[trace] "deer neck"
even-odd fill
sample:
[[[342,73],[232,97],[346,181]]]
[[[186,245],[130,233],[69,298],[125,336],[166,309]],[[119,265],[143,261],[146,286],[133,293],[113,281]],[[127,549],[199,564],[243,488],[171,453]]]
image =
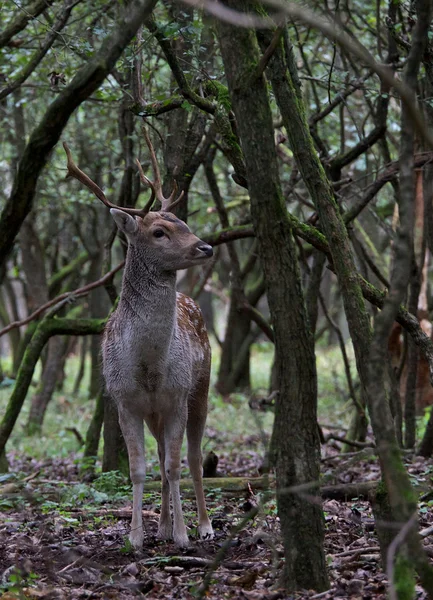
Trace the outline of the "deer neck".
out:
[[[150,352],[165,355],[177,327],[176,312],[176,272],[160,272],[152,260],[152,256],[148,256],[142,247],[138,250],[133,245],[129,245],[123,280],[122,291],[119,304],[119,308],[123,315],[127,315],[128,328],[132,325],[134,332],[134,343],[145,346]]]

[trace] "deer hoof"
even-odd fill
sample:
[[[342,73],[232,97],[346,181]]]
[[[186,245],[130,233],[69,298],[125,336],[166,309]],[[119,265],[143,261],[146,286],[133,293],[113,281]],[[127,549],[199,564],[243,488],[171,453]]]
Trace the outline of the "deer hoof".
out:
[[[162,524],[159,525],[157,535],[157,539],[162,540],[168,540],[172,538],[172,526],[171,521],[170,523],[161,525]]]
[[[175,535],[174,533],[173,538],[176,545],[177,546],[181,548],[184,548],[189,546],[189,540],[187,535],[186,532],[183,533]]]
[[[199,535],[200,539],[204,541],[211,540],[214,538],[214,533],[211,523],[206,523],[208,524],[199,525],[198,530]]]

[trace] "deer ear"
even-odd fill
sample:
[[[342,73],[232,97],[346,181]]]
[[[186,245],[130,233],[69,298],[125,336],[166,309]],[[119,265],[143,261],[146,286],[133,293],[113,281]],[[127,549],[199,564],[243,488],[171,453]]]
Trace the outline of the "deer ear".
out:
[[[135,218],[121,210],[112,208],[110,212],[115,221],[118,228],[123,232],[130,235],[136,232],[138,228],[138,224]]]

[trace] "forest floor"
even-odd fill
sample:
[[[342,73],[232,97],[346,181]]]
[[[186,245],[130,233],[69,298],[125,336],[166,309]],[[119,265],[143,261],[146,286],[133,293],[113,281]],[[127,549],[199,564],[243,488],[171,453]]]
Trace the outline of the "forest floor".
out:
[[[289,597],[279,586],[283,555],[275,498],[271,493],[264,502],[260,492],[239,494],[224,492],[223,486],[207,491],[207,502],[215,533],[214,541],[198,542],[194,528],[196,520],[195,502],[186,493],[182,504],[192,543],[188,549],[180,551],[171,543],[155,540],[161,494],[144,492],[145,541],[141,552],[132,552],[127,538],[131,513],[131,488],[126,479],[117,473],[100,474],[93,480],[79,474],[84,461],[76,438],[78,432],[84,437],[94,409],[94,401],[88,401],[86,380],[77,394],[72,391],[78,363],[73,357],[68,361],[66,382],[49,406],[40,436],[25,436],[25,426],[31,402],[26,402],[8,445],[9,474],[0,475],[0,596],[2,600],[31,598],[58,599],[195,599],[200,596],[204,577],[211,571],[210,585],[204,597],[216,600],[225,598],[259,600],[317,598],[326,599],[384,599],[389,588],[381,566],[378,543],[369,503],[359,498],[348,501],[324,500],[326,558],[331,589],[322,594],[307,590]],[[272,429],[273,413],[250,410],[247,397],[235,394],[225,400],[211,390],[210,408],[204,441],[204,453],[213,450],[219,457],[218,471],[225,477],[246,477],[253,484],[259,473]],[[371,448],[345,454],[341,452],[342,443],[330,437],[345,436],[352,408],[345,391],[345,378],[339,351],[332,349],[318,352],[319,396],[319,421],[328,440],[322,447],[322,478],[324,486],[377,481],[380,475],[376,456]],[[252,374],[256,398],[266,394],[272,357],[270,344],[261,343],[254,346]],[[433,462],[405,454],[405,460],[412,480],[419,488],[431,488]],[[433,501],[426,498],[420,503],[420,527],[428,556],[433,556],[433,537],[427,529],[433,522]],[[149,480],[158,479],[159,470],[154,439],[149,434],[146,438],[146,459]],[[261,511],[240,531],[234,534],[234,527],[258,504]],[[0,413],[6,406],[11,388],[0,388]],[[214,569],[213,561],[223,545],[228,549]],[[424,591],[417,587],[416,598],[425,599]],[[427,416],[419,421],[420,433],[425,426]],[[190,476],[185,462],[181,478]],[[214,359],[213,380],[218,364]]]
[[[369,503],[356,499],[348,502],[324,501],[326,528],[325,546],[331,589],[322,595],[309,590],[289,596],[279,587],[278,578],[284,560],[274,498],[268,499],[255,518],[240,532],[232,534],[233,528],[261,498],[251,493],[236,497],[217,488],[207,494],[207,501],[216,535],[214,541],[198,542],[192,528],[190,548],[179,551],[172,543],[155,540],[160,494],[144,494],[145,541],[141,552],[132,551],[127,540],[131,507],[130,485],[118,474],[109,472],[90,482],[82,481],[75,457],[39,461],[11,452],[9,456],[11,470],[20,476],[4,476],[0,501],[0,588],[2,600],[29,598],[59,599],[92,598],[98,599],[161,598],[193,599],[199,597],[205,575],[214,568],[205,598],[241,598],[255,600],[274,600],[286,598],[339,598],[380,599],[386,597],[387,581],[380,565],[379,549]],[[325,478],[331,477],[333,483],[377,480],[379,473],[377,462],[371,450],[342,455],[334,444],[323,447],[322,469]],[[246,436],[237,440],[239,451],[220,455],[219,469],[226,476],[257,477],[261,457],[250,447],[255,447],[256,439]],[[409,473],[418,482],[429,481],[433,462],[413,457],[408,462]],[[427,528],[433,520],[430,502],[421,503],[420,528]],[[184,505],[186,521],[191,528],[196,519],[195,502],[186,498]],[[224,557],[216,566],[212,566],[217,553],[223,544],[227,547]],[[428,554],[432,556],[433,538],[426,535],[424,541]],[[426,598],[420,587],[415,597]]]

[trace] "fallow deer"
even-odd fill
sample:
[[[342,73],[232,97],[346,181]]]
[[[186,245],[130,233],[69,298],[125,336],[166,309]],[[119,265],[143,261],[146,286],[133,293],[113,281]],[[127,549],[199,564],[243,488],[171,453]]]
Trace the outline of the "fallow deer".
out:
[[[144,538],[142,519],[142,498],[145,479],[144,421],[157,441],[162,483],[162,500],[157,538],[173,539],[177,546],[188,546],[188,537],[183,515],[180,494],[181,447],[186,429],[188,448],[188,460],[195,490],[198,512],[198,531],[201,539],[212,539],[213,530],[207,513],[203,488],[201,443],[206,420],[211,354],[208,337],[200,310],[191,298],[176,292],[176,271],[201,264],[212,256],[212,248],[193,234],[187,225],[169,211],[182,197],[173,202],[176,188],[168,199],[163,196],[161,179],[155,154],[149,138],[145,131],[155,178],[154,182],[147,180],[137,160],[142,181],[152,188],[152,197],[144,209],[120,208],[109,202],[100,188],[73,163],[68,147],[64,144],[68,159],[68,173],[85,185],[108,206],[117,226],[127,237],[128,249],[119,304],[106,326],[102,344],[103,370],[107,392],[117,404],[120,426],[127,445],[133,491],[133,510],[129,539],[134,549],[141,549]],[[150,211],[155,195],[161,203],[160,211]],[[170,495],[173,509],[173,525],[170,510]]]

